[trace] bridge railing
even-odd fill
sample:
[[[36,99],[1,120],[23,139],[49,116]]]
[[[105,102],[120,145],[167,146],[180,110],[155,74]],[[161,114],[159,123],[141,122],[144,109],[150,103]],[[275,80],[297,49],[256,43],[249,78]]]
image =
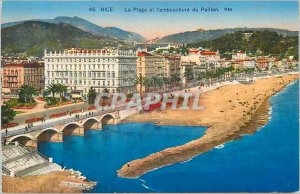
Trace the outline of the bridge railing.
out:
[[[1,132],[1,136],[2,140],[4,138],[11,137],[17,135],[28,133],[34,131],[42,130],[48,128],[59,125],[69,123],[78,121],[84,119],[109,113],[114,112],[121,110],[125,108],[125,106],[121,106],[123,107],[118,107],[115,109],[104,109],[101,111],[94,111],[84,112],[87,114],[83,115],[79,115],[79,116],[77,119],[74,115],[70,118],[63,118],[60,120],[53,121],[49,122],[41,123],[36,126],[30,127],[25,128],[25,127],[16,130],[4,132]]]

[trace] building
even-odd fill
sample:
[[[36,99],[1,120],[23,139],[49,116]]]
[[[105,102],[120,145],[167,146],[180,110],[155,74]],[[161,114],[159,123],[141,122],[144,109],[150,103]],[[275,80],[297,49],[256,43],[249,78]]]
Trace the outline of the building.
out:
[[[146,78],[157,77],[164,77],[165,75],[165,57],[163,56],[151,54],[147,52],[143,51],[139,52],[137,52],[137,76],[141,76]],[[141,86],[137,85],[137,90],[140,90],[140,87]],[[145,87],[143,85],[142,90],[145,91]]]
[[[90,88],[94,88],[99,93],[106,89],[111,93],[118,92],[130,93],[135,91],[134,81],[136,77],[136,56],[134,51],[125,51],[113,48],[109,49],[108,48],[102,49],[88,49],[73,48],[69,49],[66,49],[62,52],[58,51],[50,52],[45,51],[44,55],[45,67],[45,89],[52,83],[60,83],[68,86],[68,90],[71,91],[80,93],[85,99]]]
[[[261,70],[270,70],[274,64],[275,60],[275,59],[267,57],[258,57],[256,60],[256,67]]]
[[[137,55],[137,75],[141,75],[144,77],[153,77],[155,76],[160,77],[164,77],[165,73],[164,69],[165,63],[165,57],[163,56],[151,54],[143,51],[144,52],[138,52]]]
[[[4,64],[3,67],[3,75],[2,88],[9,92],[6,92],[15,95],[17,95],[19,90],[22,85],[29,85],[35,88],[39,92],[43,90],[44,88],[44,64],[42,63],[14,63],[10,64]]]
[[[201,73],[202,72],[206,72],[207,69],[205,61],[201,61],[200,56],[195,54],[189,54],[191,55],[183,56],[181,57],[180,66],[180,76],[184,85],[188,83],[190,81],[186,76],[186,72],[190,71],[193,74],[192,77],[197,78]]]
[[[245,52],[241,51],[237,52],[232,54],[232,59],[235,60],[244,60],[248,58],[247,54]]]
[[[242,51],[238,51],[238,52],[232,54],[232,63],[235,68],[255,68],[255,59],[248,56],[247,55],[246,53]]]
[[[181,76],[183,84],[186,84],[190,81],[185,77],[186,71],[189,71],[193,73],[193,77],[196,78],[208,70],[213,69],[215,69],[225,65],[225,61],[221,59],[220,55],[218,51],[211,51],[207,50],[200,48],[202,49],[190,49],[189,51],[189,55],[181,57]]]
[[[200,61],[202,65],[205,65],[207,69],[215,69],[221,66],[220,62],[221,58],[219,52],[217,51],[213,51],[203,50],[199,52]]]
[[[164,71],[164,76],[169,78],[173,75],[180,75],[180,59],[181,59],[180,55],[168,55],[170,56],[165,56]]]
[[[235,68],[255,68],[255,60],[253,59],[247,58],[249,59],[240,59],[232,60],[232,64],[234,67]]]

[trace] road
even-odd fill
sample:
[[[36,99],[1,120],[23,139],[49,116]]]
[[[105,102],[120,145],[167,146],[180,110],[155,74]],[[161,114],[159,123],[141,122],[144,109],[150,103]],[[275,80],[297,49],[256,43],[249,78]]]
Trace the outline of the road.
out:
[[[24,113],[18,114],[16,115],[13,122],[19,123],[19,125],[25,124],[27,119],[29,119],[43,117],[46,115],[46,119],[48,119],[50,115],[68,111],[70,112],[74,110],[86,109],[87,108],[90,106],[92,106],[87,103],[82,102],[80,103],[74,104],[51,108],[42,110],[42,111]]]

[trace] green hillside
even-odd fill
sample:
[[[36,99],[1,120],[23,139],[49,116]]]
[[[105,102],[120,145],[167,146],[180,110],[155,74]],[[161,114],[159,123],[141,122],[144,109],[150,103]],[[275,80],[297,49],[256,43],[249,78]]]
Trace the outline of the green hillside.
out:
[[[244,32],[237,32],[225,35],[219,38],[213,40],[207,41],[200,41],[202,42],[188,44],[188,47],[201,47],[219,51],[221,54],[230,53],[234,50],[238,51],[239,50],[245,51],[254,55],[270,55],[282,58],[293,55],[297,60],[298,56],[298,36],[284,36],[275,32],[273,32],[266,30],[261,31],[256,31],[249,37],[245,36]]]
[[[296,36],[298,35],[298,31],[291,31],[283,29],[269,28],[226,28],[224,29],[208,30],[188,31],[180,33],[169,35],[161,38],[157,40],[157,43],[170,43],[181,44],[192,43],[211,40],[221,37],[229,33],[234,33],[240,31],[261,31],[266,30],[270,31],[275,32],[284,36]]]
[[[109,37],[93,35],[80,29],[68,24],[63,23],[55,24],[45,22],[33,21],[29,21],[17,25],[5,28],[1,30],[2,40],[2,54],[4,53],[9,54],[24,53],[28,55],[38,56],[42,56],[44,49],[51,50],[60,50],[74,46],[89,49],[106,47],[113,46],[122,46],[126,47],[123,42],[119,40],[110,38]]]

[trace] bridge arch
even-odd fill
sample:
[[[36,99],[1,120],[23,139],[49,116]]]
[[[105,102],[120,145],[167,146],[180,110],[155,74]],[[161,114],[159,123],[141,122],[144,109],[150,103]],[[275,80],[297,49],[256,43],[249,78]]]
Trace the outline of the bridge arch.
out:
[[[103,125],[106,124],[113,124],[114,123],[114,119],[117,117],[115,115],[111,113],[107,113],[107,114],[102,115],[101,119],[100,117],[101,122]]]
[[[95,117],[90,117],[92,118],[89,118],[83,121],[83,126],[85,130],[88,129],[97,129],[101,128],[101,120],[100,120]]]
[[[36,138],[38,142],[43,141],[51,141],[58,142],[62,141],[62,132],[59,130],[55,128],[48,128],[41,130],[36,136]]]
[[[91,118],[87,118],[87,119],[83,121],[83,126],[86,122],[93,121],[98,122],[102,121],[100,120],[95,117],[89,117]]]
[[[72,122],[70,123],[69,123],[65,125],[61,128],[61,130],[64,136],[65,135],[82,135],[84,134],[83,129],[83,125],[80,124],[76,122]]]
[[[34,137],[28,134],[22,134],[20,135],[19,135],[12,137],[9,139],[8,138],[8,142],[18,142],[23,145],[31,147],[36,147],[37,145],[36,146],[36,141]]]

